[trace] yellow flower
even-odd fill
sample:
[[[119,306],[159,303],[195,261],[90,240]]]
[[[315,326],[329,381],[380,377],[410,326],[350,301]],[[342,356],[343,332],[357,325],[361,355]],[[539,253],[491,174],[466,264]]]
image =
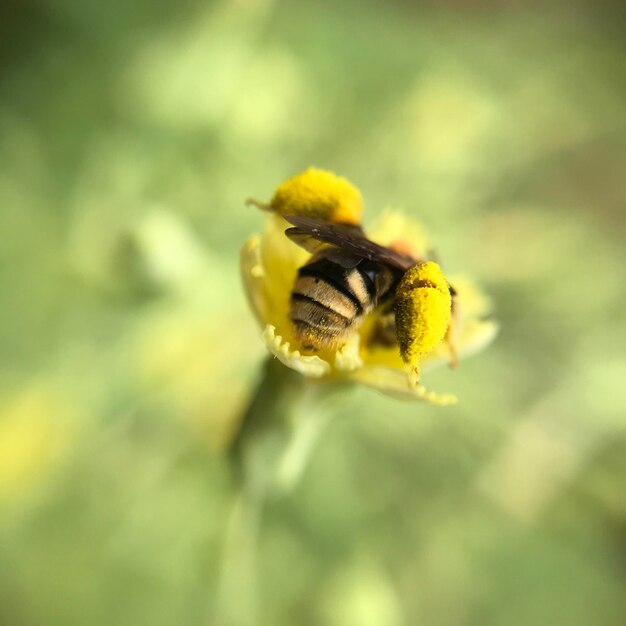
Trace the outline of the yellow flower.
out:
[[[400,321],[397,342],[383,342],[376,336],[381,316],[376,310],[371,312],[340,346],[312,352],[300,345],[289,317],[291,293],[299,270],[310,258],[310,253],[292,242],[284,233],[291,225],[281,216],[292,214],[323,218],[328,221],[358,224],[360,216],[360,193],[344,179],[312,168],[281,185],[268,205],[252,201],[267,210],[263,235],[252,235],[242,249],[241,264],[244,286],[252,309],[263,330],[262,335],[267,348],[284,364],[306,376],[314,378],[333,377],[357,381],[391,395],[414,398],[442,405],[456,402],[455,396],[427,391],[417,380],[417,368],[422,373],[436,366],[478,351],[492,340],[497,330],[496,323],[484,319],[491,305],[470,280],[462,277],[448,277],[455,291],[453,321],[445,341],[443,336],[450,320],[450,295],[446,278],[435,263],[418,264],[406,272],[396,291],[396,320]],[[386,211],[366,234],[375,243],[414,257],[424,257],[430,247],[421,228],[398,212]],[[345,207],[356,206],[353,202],[358,193],[359,211],[350,213]],[[413,285],[425,283],[432,289],[414,289]],[[451,345],[455,345],[456,355],[451,353]]]

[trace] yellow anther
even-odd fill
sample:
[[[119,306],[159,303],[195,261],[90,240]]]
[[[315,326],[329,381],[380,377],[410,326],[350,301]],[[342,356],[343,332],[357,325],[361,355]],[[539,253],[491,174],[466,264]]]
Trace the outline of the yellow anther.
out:
[[[436,263],[426,262],[413,267],[405,273],[397,289],[395,306],[397,337],[403,361],[409,366],[411,383],[415,386],[419,381],[419,362],[421,358],[435,348],[445,335],[450,322],[451,312],[451,297],[448,283],[441,269]]]
[[[331,172],[310,167],[305,171],[283,182],[276,190],[268,205],[252,200],[248,202],[268,210],[272,210],[281,215],[294,215],[324,219],[333,223],[354,224],[360,224],[362,212],[362,197],[358,189],[346,179],[338,176]]]

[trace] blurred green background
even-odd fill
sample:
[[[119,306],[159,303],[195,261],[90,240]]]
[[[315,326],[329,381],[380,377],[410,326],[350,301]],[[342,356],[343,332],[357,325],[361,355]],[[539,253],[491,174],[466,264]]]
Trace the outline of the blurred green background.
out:
[[[624,281],[626,123],[623,7],[619,2],[434,1],[167,1],[23,0],[0,7],[0,623],[9,626],[236,624],[362,626],[616,625],[624,620],[626,523],[626,345]],[[501,332],[494,345],[453,372],[445,368],[428,375],[427,386],[460,395],[460,405],[446,409],[391,400],[361,387],[339,397],[301,480],[290,494],[269,501],[256,528],[257,578],[246,582],[246,566],[230,563],[230,584],[256,594],[257,607],[223,590],[229,521],[237,495],[224,454],[259,376],[265,352],[239,286],[238,255],[243,241],[263,224],[259,213],[242,205],[248,195],[267,200],[278,182],[310,165],[332,169],[361,187],[369,220],[385,206],[400,207],[425,224],[448,270],[473,275],[493,298]]]

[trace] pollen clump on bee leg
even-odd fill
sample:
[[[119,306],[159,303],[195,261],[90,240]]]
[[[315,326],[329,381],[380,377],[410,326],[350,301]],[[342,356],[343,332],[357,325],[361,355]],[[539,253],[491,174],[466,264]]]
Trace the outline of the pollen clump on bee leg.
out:
[[[409,368],[411,385],[417,386],[419,379],[419,360],[439,344],[444,337],[450,322],[451,310],[451,297],[448,283],[441,269],[436,263],[426,262],[415,266],[406,272],[397,288],[395,309],[397,337],[402,359]]]
[[[361,222],[363,200],[359,190],[346,179],[331,172],[310,167],[303,172],[288,179],[277,188],[269,204],[262,207],[272,210],[281,215],[295,215],[322,219],[335,223],[357,225]]]

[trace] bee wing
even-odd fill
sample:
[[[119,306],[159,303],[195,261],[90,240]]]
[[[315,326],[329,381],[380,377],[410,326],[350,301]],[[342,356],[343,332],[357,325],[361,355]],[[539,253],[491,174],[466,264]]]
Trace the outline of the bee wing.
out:
[[[294,242],[310,252],[317,252],[327,245],[333,246],[343,251],[348,252],[360,259],[368,259],[405,272],[409,268],[414,266],[417,262],[414,258],[400,254],[391,249],[370,241],[360,227],[332,223],[314,218],[287,215],[283,217],[295,227],[286,230],[285,234]]]
[[[316,253],[325,248],[329,247],[329,245],[320,240],[315,238],[308,233],[297,228],[288,228],[285,232],[289,239],[304,249],[312,254]]]
[[[356,267],[363,259],[363,257],[349,253],[333,244],[327,243],[321,240],[314,238],[312,235],[297,228],[291,228],[286,231],[287,236],[295,243],[312,254],[323,253],[324,257],[332,259],[335,263],[344,268],[349,269]]]

